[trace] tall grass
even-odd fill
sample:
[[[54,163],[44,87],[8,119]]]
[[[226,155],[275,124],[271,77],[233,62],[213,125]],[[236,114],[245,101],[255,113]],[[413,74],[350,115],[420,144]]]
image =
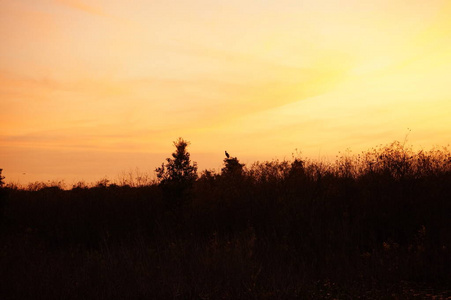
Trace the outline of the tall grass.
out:
[[[288,161],[257,162],[249,166],[241,166],[239,172],[223,172],[219,174],[207,170],[201,173],[183,204],[178,207],[166,205],[167,198],[158,184],[145,179],[146,184],[129,184],[126,180],[120,185],[103,182],[90,186],[80,184],[67,191],[56,185],[34,185],[27,188],[7,187],[3,189],[6,194],[0,234],[0,292],[8,298],[131,298],[232,299],[267,298],[276,299],[299,298],[378,298],[396,295],[406,295],[406,284],[411,289],[420,284],[438,287],[451,283],[451,152],[445,148],[417,151],[398,142],[354,155],[350,152],[338,156],[334,163],[317,162],[301,157]]]

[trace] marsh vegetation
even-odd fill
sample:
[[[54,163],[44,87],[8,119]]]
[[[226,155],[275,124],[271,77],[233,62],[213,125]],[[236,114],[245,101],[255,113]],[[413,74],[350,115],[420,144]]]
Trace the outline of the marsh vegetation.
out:
[[[23,188],[6,184],[1,188],[2,206],[0,237],[0,291],[4,299],[143,299],[251,299],[380,298],[389,297],[408,298],[426,293],[427,288],[444,292],[451,279],[451,154],[445,147],[419,152],[397,141],[356,155],[350,153],[340,154],[334,163],[316,162],[303,157],[295,157],[289,161],[257,162],[246,167],[235,157],[225,158],[222,172],[207,170],[197,173],[197,166],[190,161],[187,145],[177,148],[183,140],[178,140],[174,154],[157,170],[158,180],[137,184],[131,179],[119,185],[101,181],[93,185],[79,184],[65,190],[56,184],[36,184]]]

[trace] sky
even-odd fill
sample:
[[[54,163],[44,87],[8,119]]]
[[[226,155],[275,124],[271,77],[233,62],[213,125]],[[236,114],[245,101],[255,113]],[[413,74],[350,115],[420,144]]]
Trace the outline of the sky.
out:
[[[408,138],[415,147],[447,146],[451,139],[451,2],[447,0],[227,0],[176,0],[0,0],[0,164],[7,182],[24,183],[36,181],[65,180],[68,184],[81,180],[92,182],[106,177],[114,182],[121,174],[135,170],[152,173],[174,150],[172,142],[181,137],[191,142],[188,150],[200,169],[221,169],[225,150],[248,165],[256,161],[291,159],[294,152],[313,159],[328,159],[347,149],[357,153],[378,145]]]

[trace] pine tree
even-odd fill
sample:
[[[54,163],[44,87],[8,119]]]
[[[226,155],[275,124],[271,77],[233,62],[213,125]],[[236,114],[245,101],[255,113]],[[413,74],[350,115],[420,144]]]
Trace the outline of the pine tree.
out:
[[[158,179],[161,187],[162,187],[166,200],[178,205],[188,198],[189,192],[197,178],[197,163],[195,162],[191,163],[190,154],[187,149],[189,142],[181,138],[180,138],[173,143],[177,150],[172,154],[172,158],[166,158],[166,164],[162,162],[162,166],[156,169]]]

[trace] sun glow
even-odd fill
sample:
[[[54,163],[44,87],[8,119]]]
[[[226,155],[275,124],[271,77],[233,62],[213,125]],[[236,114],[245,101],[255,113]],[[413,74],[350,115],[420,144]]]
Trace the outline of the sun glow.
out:
[[[335,0],[307,1],[142,1],[66,0],[16,1],[0,1],[0,119],[0,165],[7,179],[23,182],[56,178],[94,180],[105,175],[113,178],[122,171],[137,167],[153,170],[171,153],[172,141],[181,136],[190,141],[192,157],[202,168],[220,168],[224,149],[248,162],[288,157],[298,148],[306,156],[332,156],[348,147],[357,151],[402,138],[411,127],[410,142],[419,147],[449,144],[451,136],[451,76],[451,5],[445,0],[379,1]]]

